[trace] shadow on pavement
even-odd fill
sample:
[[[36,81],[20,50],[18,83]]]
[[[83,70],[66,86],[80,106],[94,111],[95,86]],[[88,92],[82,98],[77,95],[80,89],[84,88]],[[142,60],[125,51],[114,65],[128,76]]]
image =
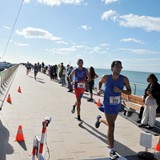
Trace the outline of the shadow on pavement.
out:
[[[41,83],[44,84],[45,84],[45,83],[42,78],[36,78],[36,81]],[[34,77],[32,76],[27,76],[29,77],[34,79]]]
[[[40,78],[36,77],[37,80],[42,80],[44,79]],[[28,77],[35,79],[34,78],[34,77],[29,75]]]
[[[141,160],[139,159],[138,159],[137,155],[129,155],[131,156],[120,157],[119,159],[115,159],[118,160]],[[89,160],[112,160],[108,157],[104,157],[106,158],[95,158]],[[88,159],[84,159],[82,160],[86,160]],[[147,159],[146,158],[146,160],[147,160]]]
[[[137,123],[137,121],[139,118],[138,117],[138,113],[134,112],[129,112],[131,113],[127,115],[129,116],[125,116],[123,111],[119,113],[120,117],[121,115],[122,117],[136,125],[138,127],[139,124],[140,126],[140,123]],[[154,125],[156,126],[152,129],[150,129],[150,130],[144,127],[144,128],[141,127],[140,129],[147,133],[150,133],[155,136],[159,136],[160,134],[160,128],[159,127],[158,121],[155,123],[158,124],[158,125]]]
[[[14,151],[13,147],[8,143],[9,138],[10,134],[7,128],[2,124],[1,119],[0,122],[0,160],[6,160],[6,154],[12,154]]]
[[[27,151],[27,148],[25,142],[18,142],[21,147],[26,151]]]
[[[35,80],[40,83],[45,84],[45,82],[40,80]]]
[[[80,124],[80,127],[88,132],[97,138],[98,138],[103,142],[107,144],[107,136],[101,132],[96,129],[92,126],[86,122],[85,121],[81,121],[83,122],[81,126]],[[122,155],[121,154],[119,150],[123,150],[124,151],[125,149],[126,153],[127,153],[131,154],[127,156],[124,155],[125,158],[127,158],[127,160],[138,160],[137,155],[138,154],[126,146],[121,143],[117,141],[115,141],[115,145],[118,152],[118,154]],[[96,157],[96,160],[105,160],[108,158],[106,157],[107,158],[103,158],[97,159]]]

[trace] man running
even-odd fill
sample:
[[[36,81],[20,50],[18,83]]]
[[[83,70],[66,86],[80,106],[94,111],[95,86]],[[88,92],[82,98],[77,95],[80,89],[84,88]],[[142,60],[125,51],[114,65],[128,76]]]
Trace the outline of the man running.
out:
[[[79,68],[74,69],[69,76],[69,80],[71,81],[72,85],[74,85],[74,89],[76,98],[76,101],[74,105],[73,104],[73,109],[71,111],[73,114],[75,111],[75,107],[77,107],[77,117],[78,121],[81,121],[80,112],[81,99],[86,87],[86,81],[89,80],[89,76],[90,77],[87,69],[83,67],[83,61],[82,59],[78,59],[77,63],[78,67]],[[72,82],[73,76],[74,74],[75,76],[75,77],[73,81]]]
[[[34,69],[34,77],[36,81],[36,77],[38,72],[38,66],[35,62]]]
[[[129,95],[131,94],[131,89],[128,78],[127,77],[120,74],[121,71],[123,67],[121,61],[113,61],[111,65],[111,69],[112,73],[111,75],[104,75],[99,82],[97,95],[98,94],[99,96],[101,93],[101,88],[103,83],[105,84],[104,97],[103,103],[103,107],[106,119],[105,120],[100,116],[101,115],[97,116],[97,120],[95,124],[96,129],[97,128],[99,127],[101,122],[107,125],[108,125],[108,131],[107,135],[108,143],[110,149],[110,153],[109,154],[111,158],[111,159],[115,159],[119,157],[116,152],[114,148],[114,135],[115,125],[115,121],[119,112],[121,108],[121,93],[123,93]],[[126,90],[123,90],[124,85],[126,88]]]
[[[26,64],[26,75],[28,75],[31,68],[31,65],[28,61]]]

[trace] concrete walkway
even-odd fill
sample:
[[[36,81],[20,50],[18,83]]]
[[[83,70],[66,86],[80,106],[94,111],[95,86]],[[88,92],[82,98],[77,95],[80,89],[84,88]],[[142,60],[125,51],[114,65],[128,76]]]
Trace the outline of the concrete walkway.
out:
[[[80,160],[93,159],[100,160],[107,159],[108,153],[106,133],[107,127],[102,124],[97,130],[94,126],[97,114],[104,116],[97,108],[96,104],[86,101],[90,94],[85,93],[82,101],[81,112],[81,116],[84,122],[81,127],[77,125],[76,114],[71,114],[71,110],[72,106],[75,101],[75,97],[73,93],[68,93],[66,88],[55,82],[50,80],[49,77],[42,73],[38,73],[36,81],[33,77],[33,71],[27,77],[26,71],[24,66],[19,66],[14,76],[10,82],[8,92],[11,96],[12,104],[7,103],[5,98],[2,108],[0,112],[0,160],[27,160],[32,159],[32,149],[33,137],[36,135],[41,138],[42,122],[46,116],[52,116],[52,121],[47,128],[47,137],[46,137],[49,153],[46,150],[46,144],[44,149],[46,152],[46,159],[55,160]],[[135,155],[140,151],[144,151],[144,147],[140,146],[139,143],[141,129],[119,115],[116,122],[115,141],[115,147],[120,155],[124,156],[127,160],[136,159]],[[25,143],[20,143],[16,142],[15,139],[19,125],[22,125],[23,134],[25,138]],[[153,137],[153,146],[157,143],[158,137]],[[21,88],[22,93],[17,92],[19,85]],[[94,99],[98,100],[98,96],[94,95]],[[153,152],[153,148],[149,151]]]

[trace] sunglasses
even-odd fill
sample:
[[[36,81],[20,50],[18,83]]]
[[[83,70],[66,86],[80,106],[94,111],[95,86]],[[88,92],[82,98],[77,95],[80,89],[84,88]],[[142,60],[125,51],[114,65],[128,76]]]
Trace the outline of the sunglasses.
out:
[[[124,67],[120,66],[116,66],[115,64],[114,68],[118,69],[116,68],[121,69]]]

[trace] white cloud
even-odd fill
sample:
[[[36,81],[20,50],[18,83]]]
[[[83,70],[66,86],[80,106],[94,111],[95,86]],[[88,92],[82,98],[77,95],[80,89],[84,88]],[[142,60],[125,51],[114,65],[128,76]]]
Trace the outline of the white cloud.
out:
[[[112,20],[116,19],[117,15],[116,11],[110,10],[105,12],[104,12],[101,17],[102,20],[108,20],[110,17]]]
[[[160,54],[160,52],[152,51],[153,50],[141,49],[132,49],[124,48],[119,49],[122,51],[126,51],[132,53],[141,55],[144,54]]]
[[[153,31],[160,31],[160,17],[143,16],[133,15],[135,14],[121,15],[121,16],[116,13],[115,11],[111,10],[104,12],[101,17],[102,20],[108,20],[109,18],[115,22],[116,22],[121,26],[133,28],[141,28],[148,32]]]
[[[77,51],[77,50],[85,48],[87,46],[81,45],[74,45],[76,46],[72,46],[67,48],[58,48],[46,49],[46,51],[52,53],[52,54],[56,54],[60,55],[69,54],[76,53]]]
[[[103,43],[99,45],[103,47],[110,46],[110,44]]]
[[[122,26],[134,28],[142,28],[147,31],[160,31],[160,16],[159,18],[147,16],[141,16],[130,14],[121,16],[120,15],[119,24]]]
[[[119,1],[117,0],[103,0],[101,1],[108,5],[109,4]]]
[[[11,27],[7,26],[4,26],[2,27],[8,30],[11,30]]]
[[[30,45],[25,43],[14,42],[15,45],[23,47]]]
[[[108,44],[100,44],[100,45],[92,47],[89,48],[89,53],[92,54],[103,54],[107,53],[108,49],[109,50],[108,46],[110,45]]]
[[[50,6],[58,6],[64,4],[68,4],[79,5],[85,0],[37,0],[38,2],[39,3]],[[86,5],[86,4],[87,3],[83,4]]]
[[[119,41],[124,42],[134,42],[135,43],[144,44],[144,42],[143,42],[140,40],[139,40],[132,38],[125,38],[127,39],[122,39]]]
[[[106,52],[110,49],[106,47],[108,46],[108,44],[104,45],[93,46],[92,47],[85,45],[81,45],[81,44],[79,45],[74,45],[70,47],[61,48],[57,48],[45,49],[46,51],[51,53],[53,54],[62,55],[71,54],[75,53],[75,54],[79,53],[84,54],[103,54],[108,53]]]
[[[92,28],[86,25],[82,25],[81,28],[85,30],[88,30]]]
[[[24,28],[22,31],[16,30],[16,34],[19,35],[26,37],[24,38],[35,39],[45,39],[53,41],[61,40],[61,39],[60,37],[56,37],[52,35],[52,34],[45,30],[38,28],[26,27],[28,28]]]
[[[68,45],[68,42],[62,41],[58,41],[55,43],[60,44]]]
[[[30,3],[30,0],[24,0],[24,3]]]

